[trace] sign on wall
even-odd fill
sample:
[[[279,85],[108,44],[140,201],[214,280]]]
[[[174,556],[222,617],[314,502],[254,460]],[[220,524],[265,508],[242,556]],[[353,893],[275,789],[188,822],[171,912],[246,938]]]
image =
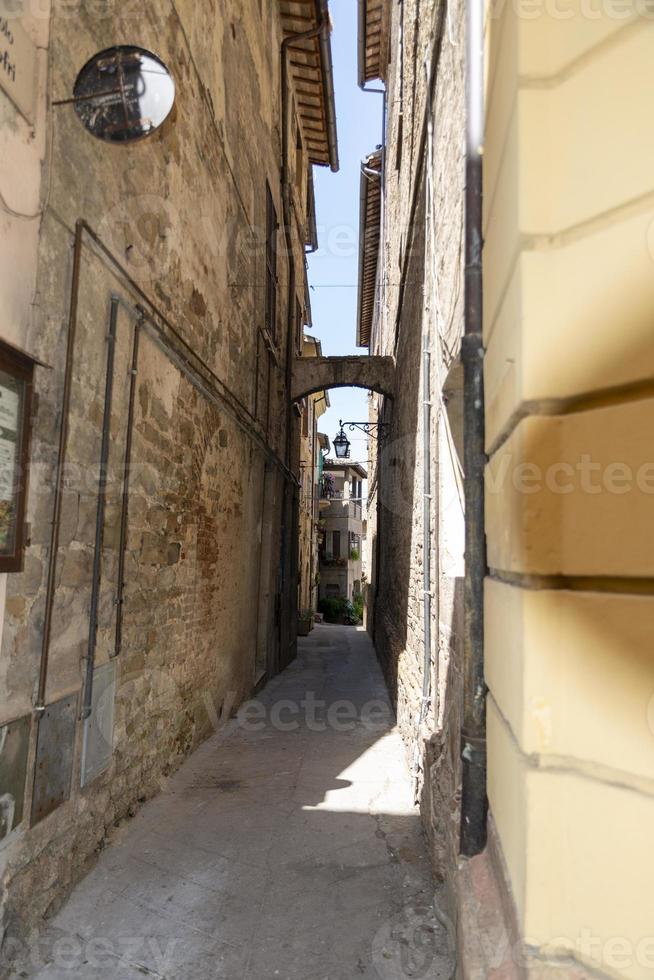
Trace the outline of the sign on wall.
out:
[[[28,475],[30,422],[32,381],[34,362],[26,355],[0,341],[0,572],[13,572],[22,570],[24,554],[24,524]]]
[[[2,13],[2,4],[0,4],[0,87],[30,124],[34,124],[37,72],[37,49],[18,19]]]

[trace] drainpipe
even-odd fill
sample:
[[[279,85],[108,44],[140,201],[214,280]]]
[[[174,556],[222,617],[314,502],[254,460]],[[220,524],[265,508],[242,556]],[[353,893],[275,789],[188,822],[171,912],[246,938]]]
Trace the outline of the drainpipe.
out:
[[[414,799],[418,803],[418,777],[420,766],[420,734],[427,717],[432,698],[431,684],[432,678],[432,586],[431,572],[432,544],[431,510],[432,506],[431,455],[431,422],[432,414],[431,391],[432,309],[428,298],[424,303],[422,332],[423,358],[423,678],[421,703],[417,726],[414,762]],[[425,297],[431,296],[427,286],[434,272],[432,264],[432,246],[433,195],[432,184],[433,162],[433,112],[431,94],[429,63],[425,62],[425,70],[428,96],[427,115],[427,154],[428,158],[426,180],[425,259],[426,280]]]
[[[484,849],[487,837],[486,754],[486,687],[484,677],[484,581],[487,569],[484,512],[485,426],[484,415],[482,289],[482,167],[484,132],[483,49],[483,0],[469,0],[467,7],[466,93],[467,107],[467,138],[465,213],[466,230],[465,249],[465,331],[462,344],[464,385],[465,538],[464,639],[462,753],[462,804],[460,849],[463,856],[472,857]]]
[[[425,721],[431,698],[432,624],[431,541],[431,512],[432,502],[431,465],[431,353],[432,345],[431,326],[434,313],[428,305],[423,328],[423,538],[424,636],[423,665],[423,688],[421,708],[421,724]],[[432,239],[433,206],[431,180],[433,169],[433,122],[429,71],[426,70],[429,95],[428,116],[429,195],[426,228],[430,244]],[[430,259],[432,258],[430,245],[429,251]]]
[[[128,526],[133,432],[133,427],[136,397],[140,336],[144,319],[141,313],[134,327],[133,339],[128,408],[127,427],[124,462],[120,528],[119,552],[117,582],[116,615],[114,657],[120,656],[122,649],[124,593],[125,589],[125,568]]]

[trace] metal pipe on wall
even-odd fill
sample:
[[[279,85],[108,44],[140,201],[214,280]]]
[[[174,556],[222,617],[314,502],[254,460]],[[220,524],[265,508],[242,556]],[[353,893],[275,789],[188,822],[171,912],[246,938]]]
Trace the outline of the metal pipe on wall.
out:
[[[431,699],[432,643],[432,590],[431,569],[432,547],[431,519],[432,505],[431,428],[432,413],[431,392],[431,359],[432,337],[431,325],[434,313],[427,300],[423,325],[423,579],[424,611],[423,686],[420,719],[421,725],[425,720]],[[431,93],[429,91],[427,151],[429,159],[426,184],[427,210],[425,226],[426,237],[431,244],[431,223],[433,219],[433,206],[431,186],[433,159],[433,123]],[[431,249],[425,248],[425,261],[432,258]],[[434,269],[428,268],[428,277],[434,274]]]
[[[99,599],[100,595],[103,545],[110,445],[110,435],[118,309],[120,301],[117,296],[111,296],[109,331],[107,335],[107,358],[102,432],[100,456],[92,580],[89,628],[84,689],[81,717],[82,721],[90,717],[92,710],[93,685],[97,639]]]
[[[119,548],[116,606],[116,616],[114,657],[118,657],[122,650],[122,632],[125,578],[125,561],[129,512],[129,502],[133,424],[136,394],[139,349],[141,328],[144,317],[140,316],[135,324],[133,336],[127,427],[124,463],[121,514]]]
[[[465,212],[465,332],[462,344],[462,357],[464,372],[464,412],[465,540],[464,639],[462,754],[462,802],[460,847],[462,855],[473,856],[485,849],[487,835],[486,752],[486,687],[484,677],[484,581],[487,569],[484,506],[485,434],[483,365],[484,361],[482,287],[482,169],[484,129],[483,47],[483,0],[468,0],[467,8],[466,77],[467,129]]]
[[[426,141],[427,163],[425,178],[425,233],[424,268],[425,296],[422,321],[423,453],[423,651],[421,704],[416,727],[416,742],[414,752],[414,794],[417,803],[420,761],[420,734],[432,700],[432,579],[431,572],[432,550],[432,476],[431,431],[432,413],[431,390],[432,320],[434,313],[431,308],[430,301],[431,290],[429,286],[434,270],[431,263],[433,257],[432,248],[433,196],[432,185],[433,163],[433,107],[431,95],[429,62],[425,60],[425,70],[428,97],[427,106],[427,137]],[[438,349],[435,356],[441,356]]]

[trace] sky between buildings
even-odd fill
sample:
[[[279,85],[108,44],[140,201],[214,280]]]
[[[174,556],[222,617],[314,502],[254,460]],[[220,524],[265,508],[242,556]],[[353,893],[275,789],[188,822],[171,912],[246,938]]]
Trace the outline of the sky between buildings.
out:
[[[360,162],[382,141],[382,95],[362,92],[357,83],[357,0],[330,0],[330,11],[334,27],[332,38],[340,164],[340,173],[334,174],[326,168],[314,167],[319,250],[308,257],[313,321],[312,334],[321,339],[323,355],[366,354],[365,350],[356,347]],[[319,428],[332,440],[338,429],[339,420],[364,421],[368,418],[367,391],[360,389],[332,389],[329,394],[332,407],[319,419]],[[346,431],[352,445],[351,458],[365,463],[367,456],[366,436],[361,433]]]

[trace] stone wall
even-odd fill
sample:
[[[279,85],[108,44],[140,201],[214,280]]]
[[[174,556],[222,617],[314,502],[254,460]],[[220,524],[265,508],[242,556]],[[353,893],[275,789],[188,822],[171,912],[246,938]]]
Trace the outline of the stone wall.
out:
[[[57,441],[59,431],[76,220],[86,219],[114,258],[94,245],[88,233],[83,240],[69,438],[46,702],[79,694],[86,654],[110,297],[120,298],[96,665],[117,667],[113,751],[107,769],[80,790],[82,726],[76,725],[69,799],[29,830],[37,725],[31,722],[24,819],[0,845],[0,937],[8,944],[58,905],[118,821],[128,817],[197,744],[246,697],[263,674],[274,672],[292,656],[293,612],[280,619],[275,611],[295,600],[292,546],[285,549],[283,595],[276,596],[282,521],[290,527],[297,491],[288,489],[286,359],[286,260],[279,258],[277,350],[263,331],[265,260],[263,249],[267,179],[281,222],[279,81],[281,30],[274,5],[246,0],[225,7],[205,0],[174,3],[57,5],[50,24],[51,98],[68,98],[81,65],[109,42],[138,43],[156,52],[172,70],[177,86],[176,108],[157,135],[131,146],[110,146],[87,135],[70,106],[53,109],[48,122],[51,148],[44,179],[44,209],[33,267],[36,290],[20,311],[21,344],[48,366],[37,369],[28,512],[31,537],[23,573],[9,576],[0,668],[0,724],[31,715],[40,661]],[[138,303],[148,314],[141,331],[134,419],[122,654],[113,661],[120,508],[132,342]],[[306,166],[297,186],[294,244],[300,301],[304,300],[302,227],[306,198]]]
[[[393,400],[373,394],[370,404],[371,418],[382,418],[390,425],[377,454],[377,444],[371,439],[372,468],[369,485],[368,563],[371,570],[367,621],[395,701],[399,726],[404,738],[437,876],[452,880],[458,851],[459,725],[463,518],[457,456],[461,454],[460,386],[457,363],[463,312],[462,208],[464,173],[464,67],[462,59],[464,4],[407,3],[393,6],[384,189],[385,212],[376,314],[372,332],[371,354],[395,354],[397,378]],[[431,456],[431,553],[428,560],[423,553],[424,397],[423,347],[425,331],[431,355],[430,385],[431,423],[427,437]],[[424,613],[424,561],[431,561],[432,595],[429,706],[421,720],[425,650]],[[433,138],[427,131],[427,119],[432,118]]]

